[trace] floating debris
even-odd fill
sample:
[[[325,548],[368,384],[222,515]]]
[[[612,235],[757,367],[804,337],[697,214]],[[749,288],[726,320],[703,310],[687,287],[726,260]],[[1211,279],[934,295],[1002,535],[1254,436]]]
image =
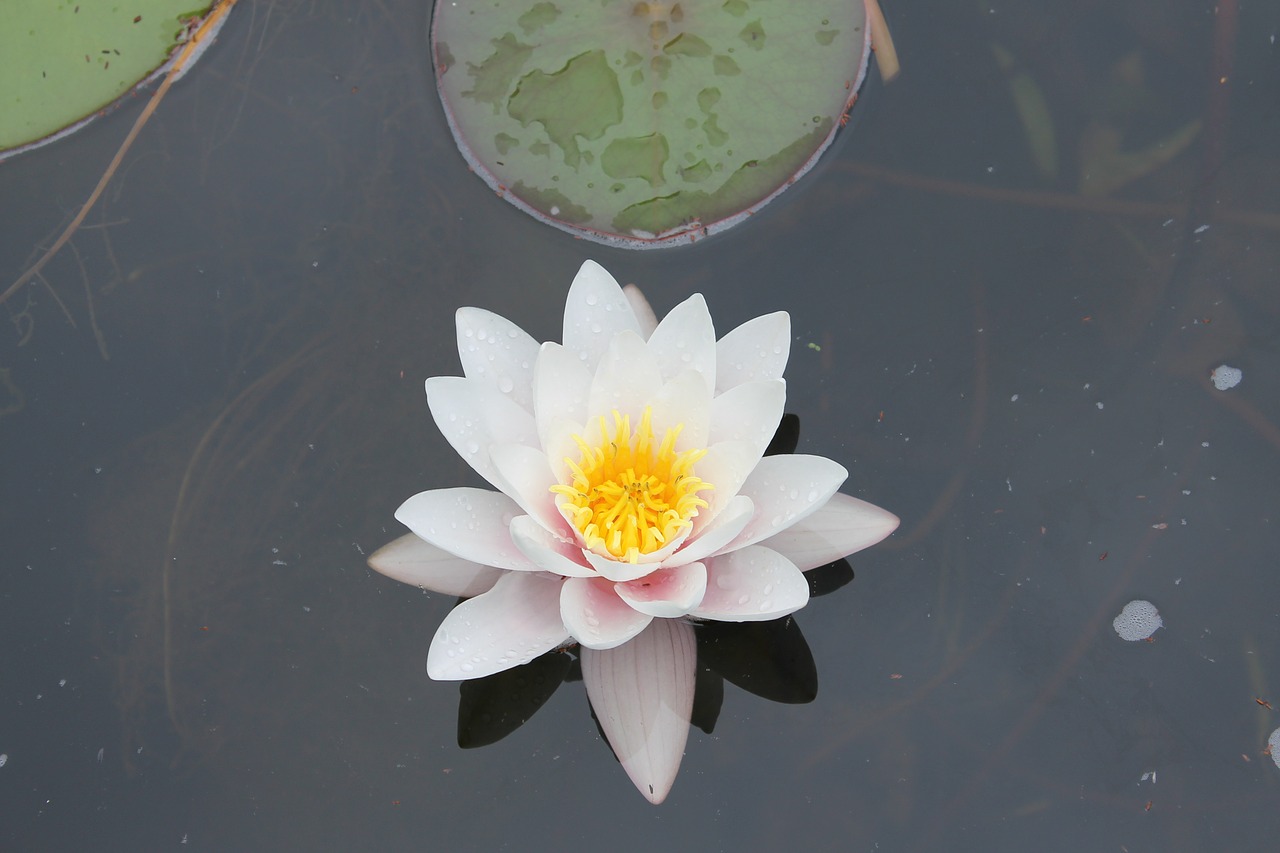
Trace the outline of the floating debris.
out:
[[[1114,629],[1121,638],[1127,641],[1148,640],[1159,628],[1163,627],[1163,622],[1156,607],[1147,600],[1135,600],[1127,604],[1113,622]]]
[[[1211,373],[1210,377],[1216,389],[1224,391],[1236,386],[1242,381],[1242,370],[1223,364],[1214,369]]]

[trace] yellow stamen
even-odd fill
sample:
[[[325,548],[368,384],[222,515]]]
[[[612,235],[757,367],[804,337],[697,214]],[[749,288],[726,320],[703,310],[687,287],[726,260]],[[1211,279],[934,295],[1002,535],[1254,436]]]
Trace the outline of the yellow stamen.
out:
[[[569,483],[553,485],[550,490],[561,497],[558,506],[579,532],[588,548],[597,553],[607,553],[625,562],[636,563],[641,555],[657,551],[686,530],[700,510],[709,506],[697,493],[715,488],[694,475],[692,466],[706,454],[705,448],[676,452],[674,446],[683,424],[667,430],[655,450],[650,408],[646,407],[636,430],[632,431],[629,418],[614,410],[612,434],[604,416],[599,417],[600,441],[594,446],[578,435],[572,436],[581,453],[580,460],[564,459],[570,470]]]

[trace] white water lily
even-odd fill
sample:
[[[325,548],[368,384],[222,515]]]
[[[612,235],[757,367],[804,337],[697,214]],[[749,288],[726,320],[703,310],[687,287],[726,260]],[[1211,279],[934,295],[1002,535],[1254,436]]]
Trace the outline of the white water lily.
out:
[[[879,542],[899,524],[894,514],[836,491],[848,475],[843,466],[821,456],[763,454],[783,415],[791,323],[785,311],[758,317],[717,339],[703,296],[694,294],[658,322],[637,289],[623,290],[603,268],[588,260],[569,288],[562,343],[538,343],[510,321],[480,308],[462,308],[456,318],[463,377],[433,377],[425,383],[429,407],[447,441],[496,491],[465,487],[425,491],[406,500],[395,516],[413,532],[375,552],[369,565],[389,577],[445,594],[470,597],[445,617],[428,651],[427,674],[441,680],[471,679],[518,666],[567,643],[581,644],[584,683],[603,730],[634,783],[650,801],[662,802],[675,779],[687,736],[695,676],[695,644],[690,620],[752,621],[780,618],[806,605],[810,593],[803,572]]]

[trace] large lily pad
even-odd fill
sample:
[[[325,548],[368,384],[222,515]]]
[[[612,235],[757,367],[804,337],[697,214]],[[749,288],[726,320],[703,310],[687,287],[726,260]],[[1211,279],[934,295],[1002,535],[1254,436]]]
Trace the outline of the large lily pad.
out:
[[[176,47],[185,41],[191,23],[204,15],[211,4],[192,0],[132,0],[128,3],[106,3],[89,0],[41,0],[37,2],[6,2],[0,34],[0,158],[57,137],[86,123],[135,87],[163,72]]]
[[[436,3],[432,39],[440,93],[458,145],[477,174],[514,205],[559,228],[600,242],[636,248],[686,243],[736,224],[770,200],[813,165],[839,128],[865,76],[869,44],[864,5],[858,0],[684,0],[663,3],[623,0],[458,0]]]

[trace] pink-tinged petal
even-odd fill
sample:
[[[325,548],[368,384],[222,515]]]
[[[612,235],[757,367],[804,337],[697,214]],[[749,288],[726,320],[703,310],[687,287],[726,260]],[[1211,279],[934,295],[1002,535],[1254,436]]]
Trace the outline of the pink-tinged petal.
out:
[[[702,559],[718,553],[737,537],[751,520],[754,514],[754,503],[747,497],[739,495],[731,499],[721,512],[684,546],[662,561],[664,567],[677,566]]]
[[[546,456],[542,451],[522,445],[496,445],[490,448],[490,457],[503,482],[502,490],[518,504],[524,512],[532,516],[543,526],[556,535],[567,538],[570,534],[570,528],[556,505],[556,497],[549,489],[557,481]]]
[[[457,312],[456,319],[458,350],[466,378],[484,382],[510,397],[528,411],[533,412],[532,380],[539,347],[538,342],[509,320],[481,308],[465,307]]]
[[[509,531],[513,519],[523,515],[523,510],[506,494],[468,487],[460,487],[423,492],[412,496],[397,509],[395,517],[420,538],[452,554],[476,563],[517,571],[540,571],[539,567],[530,561],[512,542]]]
[[[449,596],[473,597],[488,591],[505,572],[500,569],[471,562],[450,554],[410,533],[391,542],[374,552],[367,560],[370,567],[391,579]]]
[[[515,544],[525,556],[542,570],[563,576],[593,578],[598,576],[597,572],[584,561],[581,549],[554,536],[530,516],[520,516],[512,520],[510,535]]]
[[[673,784],[684,753],[692,710],[696,671],[696,644],[693,628],[680,620],[654,620],[641,635],[619,648],[603,651],[583,649],[581,662],[585,687],[594,712],[614,752],[632,782],[651,803],[662,803]]]
[[[762,458],[740,489],[740,493],[751,498],[755,505],[755,515],[739,535],[725,550],[737,549],[763,540],[789,527],[821,508],[836,491],[848,476],[847,469],[826,457],[795,454],[784,454]]]
[[[502,483],[488,453],[488,447],[500,443],[522,444],[535,447],[539,445],[533,416],[513,400],[498,390],[479,382],[459,377],[433,377],[425,381],[428,404],[438,428],[451,445],[468,464],[496,488],[502,489]]]
[[[570,635],[560,618],[559,601],[561,581],[543,574],[514,572],[505,574],[488,592],[459,604],[446,616],[432,641],[427,660],[427,674],[435,680],[463,680],[482,677],[526,663],[564,643]]]
[[[783,415],[785,403],[785,380],[778,379],[743,383],[716,397],[711,403],[711,426],[708,443],[711,444],[726,440],[743,441],[758,449],[757,457],[761,456],[773,438]]]
[[[710,432],[712,401],[711,395],[702,376],[693,370],[684,370],[665,383],[653,398],[647,402],[651,404],[653,429],[658,441],[662,441],[667,429],[682,425],[675,447],[677,451],[707,447]]]
[[[604,415],[611,438],[615,427],[610,413],[615,410],[631,418],[632,429],[636,426],[645,407],[661,388],[663,383],[657,365],[648,358],[645,342],[637,333],[621,332],[613,337],[594,375],[588,398],[587,441],[593,444],[599,437],[598,416]]]
[[[606,351],[613,336],[625,329],[641,335],[641,328],[630,302],[612,276],[598,264],[589,260],[583,263],[572,284],[566,299],[562,340],[566,348],[578,358],[593,372]]]
[[[789,355],[791,333],[789,315],[785,312],[776,312],[750,320],[726,334],[717,344],[717,391],[721,393],[746,382],[782,378]]]
[[[658,570],[639,580],[616,584],[615,589],[618,597],[635,610],[653,617],[668,619],[684,616],[701,603],[707,587],[707,572],[705,566],[698,561],[684,565]]]
[[[702,294],[694,294],[669,312],[658,325],[648,340],[650,356],[657,362],[664,379],[669,380],[685,370],[695,370],[704,381],[709,396],[715,391],[716,360],[717,350],[713,323]]]
[[[650,304],[643,294],[639,287],[633,284],[623,286],[623,292],[629,302],[638,321],[642,337],[648,340],[659,323]]]
[[[583,647],[593,649],[610,649],[622,645],[644,630],[653,617],[635,610],[620,599],[611,582],[598,578],[569,578],[563,582],[559,603],[559,616],[568,631]]]
[[[658,569],[662,560],[675,550],[684,539],[683,534],[663,549],[649,554],[641,555],[641,561],[634,563],[623,561],[611,556],[604,556],[585,549],[581,552],[594,569],[604,578],[613,582],[624,582],[638,579]]]
[[[761,456],[746,442],[727,441],[711,445],[706,454],[693,468],[697,476],[714,487],[711,491],[701,492],[700,496],[708,502],[708,507],[701,510],[698,516],[693,519],[694,535],[695,539],[711,523],[736,495],[759,460]]]
[[[691,616],[720,621],[763,621],[781,617],[801,609],[809,600],[809,586],[802,572],[784,555],[759,545],[751,546],[712,558],[707,561],[708,585],[702,603],[691,612]]]
[[[543,343],[534,371],[534,410],[541,446],[547,447],[552,424],[561,419],[583,424],[587,416],[587,402],[592,380],[592,373],[576,356],[557,343]]]
[[[876,544],[885,538],[897,528],[899,520],[895,515],[877,506],[844,494],[836,493],[819,509],[801,521],[765,540],[763,544],[786,556],[803,571],[823,565]]]

